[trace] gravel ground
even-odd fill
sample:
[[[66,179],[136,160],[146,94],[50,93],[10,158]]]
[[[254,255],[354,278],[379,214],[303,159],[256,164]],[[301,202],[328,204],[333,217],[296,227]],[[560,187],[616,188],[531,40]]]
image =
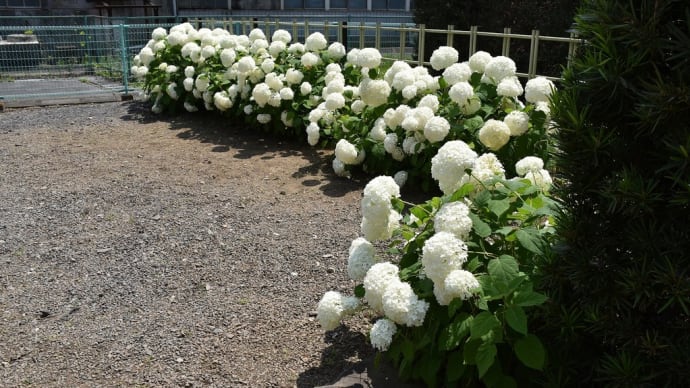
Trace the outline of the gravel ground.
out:
[[[347,249],[359,232],[359,201],[365,180],[343,180],[332,175],[326,152],[252,131],[214,116],[153,117],[140,101],[127,102],[7,110],[0,114],[0,363],[0,386],[207,386],[230,387],[251,386],[310,387],[335,383],[342,374],[361,367],[373,354],[365,337],[371,317],[361,314],[332,332],[323,333],[315,318],[315,305],[326,290],[352,291],[346,271]]]

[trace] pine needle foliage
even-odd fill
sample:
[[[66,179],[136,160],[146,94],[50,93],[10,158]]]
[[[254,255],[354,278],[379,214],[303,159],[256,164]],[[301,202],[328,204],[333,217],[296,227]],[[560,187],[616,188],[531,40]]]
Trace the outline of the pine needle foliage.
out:
[[[556,386],[672,387],[685,386],[690,379],[690,143],[690,4],[686,1],[652,0],[584,0],[575,19],[575,31],[586,41],[571,66],[564,71],[564,82],[554,98],[553,117],[558,126],[556,160],[561,186],[555,193],[564,208],[557,227],[561,242],[554,257],[541,264],[543,291],[551,297],[540,330],[549,333],[550,370],[545,384]]]

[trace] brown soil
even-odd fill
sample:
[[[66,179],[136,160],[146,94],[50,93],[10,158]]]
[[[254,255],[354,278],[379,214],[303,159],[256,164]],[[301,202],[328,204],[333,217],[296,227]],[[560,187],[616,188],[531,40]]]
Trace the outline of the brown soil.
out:
[[[8,110],[0,114],[0,376],[1,386],[261,386],[310,387],[332,383],[373,354],[366,337],[370,317],[359,315],[334,331],[323,333],[315,319],[315,306],[325,290],[351,291],[354,285],[347,277],[346,264],[349,242],[359,235],[359,203],[363,181],[337,178],[331,173],[329,153],[289,141],[283,141],[213,115],[153,116],[141,102],[131,102]]]

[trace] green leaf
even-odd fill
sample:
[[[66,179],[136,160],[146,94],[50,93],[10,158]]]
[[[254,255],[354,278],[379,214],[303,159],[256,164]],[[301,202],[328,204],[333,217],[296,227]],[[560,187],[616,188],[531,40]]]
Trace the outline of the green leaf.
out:
[[[464,125],[466,129],[467,130],[473,132],[477,130],[483,126],[484,124],[484,120],[479,116],[474,116],[470,118],[469,118],[464,121]]]
[[[503,255],[498,258],[492,260],[488,264],[488,272],[491,277],[497,281],[508,283],[509,282],[516,277],[517,277],[519,272],[518,263],[512,256],[507,255]]]
[[[466,367],[463,362],[463,353],[459,350],[448,354],[446,366],[446,381],[450,383],[460,380],[466,369]]]
[[[487,223],[480,219],[477,215],[473,213],[469,213],[469,217],[472,221],[474,230],[480,237],[484,238],[489,236],[492,232],[491,228]]]
[[[488,200],[488,206],[489,210],[499,218],[510,208],[510,198],[499,200]]]
[[[512,302],[514,304],[522,307],[535,306],[543,304],[548,298],[544,295],[534,291],[530,290],[524,291],[517,291],[514,296]]]
[[[467,337],[473,318],[472,316],[466,313],[461,313],[456,319],[441,332],[439,339],[439,350],[452,350],[459,346],[461,342]]]
[[[516,231],[516,236],[518,240],[523,247],[531,252],[539,255],[543,255],[542,251],[537,244],[540,236],[530,233],[523,229]]]
[[[519,306],[514,305],[506,309],[505,313],[505,317],[507,322],[510,327],[519,333],[525,335],[527,334],[527,317],[523,309]]]
[[[363,285],[364,284],[358,284],[354,289],[354,293],[355,297],[359,298],[363,298],[365,295],[365,289]]]
[[[490,312],[484,311],[475,316],[471,324],[470,328],[471,338],[476,339],[480,338],[490,332],[494,329],[500,327],[501,324],[497,317]]]
[[[495,345],[491,342],[482,342],[480,346],[478,347],[476,356],[475,357],[479,373],[479,377],[482,378],[494,362],[497,353],[497,349]]]
[[[472,365],[476,365],[476,355],[479,347],[483,342],[479,340],[471,340],[465,343],[463,347],[463,359],[465,364]]]
[[[516,355],[521,362],[528,367],[533,369],[540,370],[543,368],[545,359],[545,350],[539,338],[531,334],[529,334],[515,342],[514,349]]]

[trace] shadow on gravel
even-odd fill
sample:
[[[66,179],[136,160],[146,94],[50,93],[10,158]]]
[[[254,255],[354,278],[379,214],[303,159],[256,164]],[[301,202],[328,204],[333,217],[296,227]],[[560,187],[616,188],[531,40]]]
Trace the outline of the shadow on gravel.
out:
[[[265,160],[281,157],[298,157],[308,161],[309,165],[301,168],[293,173],[292,177],[301,181],[302,185],[309,187],[319,186],[324,195],[331,197],[342,197],[353,191],[362,189],[364,185],[361,180],[356,177],[352,179],[347,179],[335,176],[330,165],[331,158],[330,153],[310,147],[293,139],[281,139],[255,128],[248,128],[246,123],[240,123],[215,115],[197,114],[182,112],[178,115],[161,114],[157,115],[152,113],[147,103],[142,101],[132,101],[128,106],[128,114],[121,119],[143,123],[164,122],[168,124],[170,130],[178,131],[177,136],[182,139],[198,141],[202,143],[212,144],[211,152],[233,152],[233,158],[247,160],[258,158]]]

